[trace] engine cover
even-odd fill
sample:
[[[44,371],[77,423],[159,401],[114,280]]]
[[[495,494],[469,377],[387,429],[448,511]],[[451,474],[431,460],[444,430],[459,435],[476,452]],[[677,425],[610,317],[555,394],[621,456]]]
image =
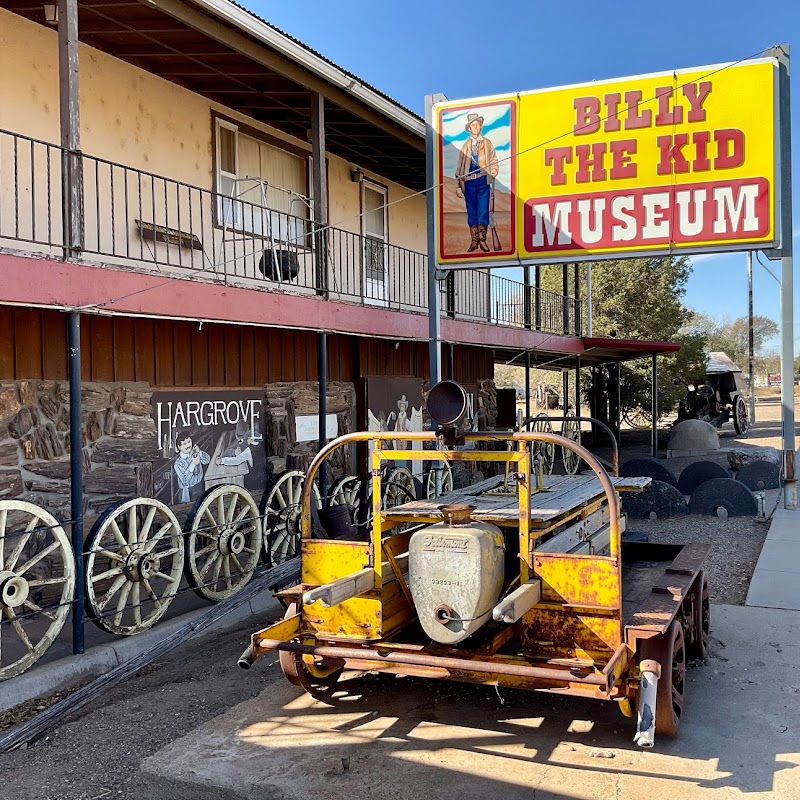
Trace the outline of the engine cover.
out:
[[[468,637],[489,620],[502,588],[504,573],[504,538],[500,529],[492,524],[472,521],[464,525],[441,523],[424,528],[411,536],[409,547],[409,586],[420,622],[425,632],[434,641],[445,644],[455,644]]]

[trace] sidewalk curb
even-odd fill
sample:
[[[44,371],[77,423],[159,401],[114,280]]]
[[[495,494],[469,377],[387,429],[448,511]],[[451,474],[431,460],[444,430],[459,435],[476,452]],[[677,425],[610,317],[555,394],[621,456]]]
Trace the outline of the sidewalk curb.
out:
[[[81,655],[68,656],[38,668],[34,666],[23,674],[0,684],[0,714],[25,702],[85,683],[130,660],[208,610],[205,606],[164,622],[154,628],[132,637],[120,637],[116,642],[91,648]],[[274,612],[273,616],[283,612],[280,604],[270,593],[266,592],[251,600],[196,635],[201,636],[230,627],[252,617]]]

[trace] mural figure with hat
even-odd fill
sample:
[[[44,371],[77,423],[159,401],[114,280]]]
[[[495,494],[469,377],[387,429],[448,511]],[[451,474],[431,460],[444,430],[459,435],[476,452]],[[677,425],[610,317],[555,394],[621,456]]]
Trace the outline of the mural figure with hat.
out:
[[[470,136],[461,148],[455,176],[459,186],[459,195],[464,198],[471,238],[467,252],[475,252],[479,247],[482,252],[489,252],[490,248],[486,243],[486,237],[490,222],[490,206],[495,180],[499,171],[499,164],[495,148],[490,140],[482,135],[484,117],[474,112],[468,114],[465,128]]]

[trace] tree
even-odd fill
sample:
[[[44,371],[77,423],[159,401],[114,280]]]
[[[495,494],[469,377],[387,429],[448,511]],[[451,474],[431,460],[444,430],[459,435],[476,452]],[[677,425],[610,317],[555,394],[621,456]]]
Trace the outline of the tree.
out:
[[[693,314],[682,302],[692,265],[686,257],[664,257],[609,260],[596,263],[592,266],[593,335],[632,339],[679,342],[682,346],[680,352],[659,357],[659,411],[664,414],[672,410],[685,393],[685,376],[705,362],[706,339],[703,333],[689,327]],[[650,358],[623,363],[620,376],[622,407],[650,407]],[[542,267],[542,287],[562,294],[562,268],[559,264]],[[586,266],[581,265],[581,295],[585,300]],[[570,292],[574,285],[570,279]]]
[[[748,322],[746,315],[732,320],[724,318],[721,322],[707,315],[695,313],[687,326],[692,330],[706,333],[709,351],[723,351],[741,368],[745,370],[749,359]],[[754,354],[761,355],[766,344],[778,334],[779,328],[776,322],[768,317],[755,314],[753,327],[754,337]]]

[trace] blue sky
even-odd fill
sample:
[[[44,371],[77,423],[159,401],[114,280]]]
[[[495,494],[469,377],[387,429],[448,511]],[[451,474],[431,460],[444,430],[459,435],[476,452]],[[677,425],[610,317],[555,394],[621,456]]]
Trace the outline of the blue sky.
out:
[[[800,60],[800,1],[774,0],[763,6],[742,0],[706,0],[683,4],[663,4],[630,0],[599,3],[595,0],[573,0],[569,3],[547,3],[540,0],[519,0],[477,5],[479,12],[471,18],[468,3],[445,0],[405,0],[401,3],[358,0],[308,0],[304,3],[266,2],[262,0],[244,0],[255,12],[418,113],[423,111],[425,93],[442,92],[452,100],[740,60],[777,43],[796,44],[795,61]],[[687,305],[715,316],[737,317],[747,312],[746,255],[738,253],[698,259],[687,291]],[[754,266],[755,312],[779,319],[778,284],[758,265]],[[793,130],[795,220],[800,219],[800,69],[794,63]],[[800,335],[800,278],[795,278],[795,333]],[[800,222],[795,221],[795,245],[800,247]],[[780,262],[771,266],[780,275]]]

